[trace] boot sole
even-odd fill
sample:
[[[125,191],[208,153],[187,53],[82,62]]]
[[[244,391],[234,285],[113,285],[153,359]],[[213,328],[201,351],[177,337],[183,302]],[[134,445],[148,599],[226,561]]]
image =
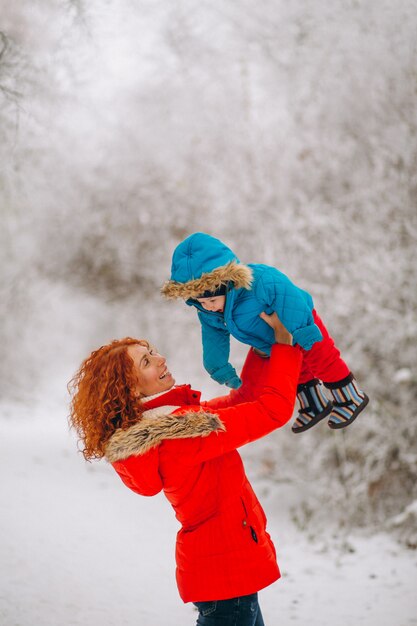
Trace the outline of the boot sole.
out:
[[[292,427],[292,432],[296,434],[303,432],[313,427],[330,414],[333,409],[333,404],[330,402],[328,407],[325,408],[323,412],[316,417],[311,419],[311,421],[307,424],[301,427]]]
[[[351,424],[364,409],[365,409],[369,402],[369,398],[365,393],[364,395],[364,399],[362,403],[353,414],[351,418],[345,422],[335,423],[334,423],[329,420],[328,422],[328,426],[332,429],[340,429],[345,428]]]

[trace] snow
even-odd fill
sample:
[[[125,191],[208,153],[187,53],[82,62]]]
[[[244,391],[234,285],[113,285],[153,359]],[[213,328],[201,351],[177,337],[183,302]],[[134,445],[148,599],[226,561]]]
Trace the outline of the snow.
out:
[[[398,370],[397,371],[394,376],[394,381],[397,383],[406,383],[412,380],[412,373],[410,369],[408,368],[402,368]]]
[[[143,624],[147,626],[195,624],[196,614],[191,604],[184,605],[177,594],[174,572],[174,542],[178,524],[169,505],[162,494],[152,498],[141,497],[128,490],[105,461],[88,464],[76,450],[75,436],[68,430],[64,402],[50,401],[29,406],[15,403],[2,403],[0,411],[0,456],[2,465],[0,533],[1,537],[0,623],[5,626],[85,626],[103,626]],[[410,626],[417,623],[417,606],[415,597],[416,553],[403,547],[386,534],[367,536],[359,533],[331,538],[326,527],[313,543],[295,526],[291,510],[309,484],[273,483],[257,471],[256,442],[242,451],[247,460],[248,473],[267,512],[270,532],[276,544],[282,576],[280,581],[259,594],[266,624],[308,624],[314,626],[365,624],[369,626]]]

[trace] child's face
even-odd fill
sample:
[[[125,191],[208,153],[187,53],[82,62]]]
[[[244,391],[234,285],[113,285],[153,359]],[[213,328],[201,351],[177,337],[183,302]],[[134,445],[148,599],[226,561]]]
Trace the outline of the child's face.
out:
[[[204,309],[209,311],[216,312],[223,312],[225,304],[226,296],[222,295],[221,296],[217,296],[206,298],[197,298],[198,302],[202,305]]]

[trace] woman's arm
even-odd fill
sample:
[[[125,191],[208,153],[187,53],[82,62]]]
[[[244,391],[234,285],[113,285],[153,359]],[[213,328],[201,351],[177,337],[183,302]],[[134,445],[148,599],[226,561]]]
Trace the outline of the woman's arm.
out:
[[[200,463],[229,452],[261,437],[284,425],[292,417],[302,357],[300,348],[291,346],[292,337],[282,325],[275,314],[263,318],[265,322],[274,325],[275,336],[286,342],[286,345],[274,345],[271,352],[271,358],[267,361],[268,367],[263,384],[263,389],[256,401],[246,402],[227,408],[220,409],[216,411],[225,427],[224,431],[213,432],[208,436],[187,441],[188,448],[186,457],[192,463]]]
[[[232,389],[229,394],[217,397],[201,403],[206,408],[217,409],[230,407],[240,403],[253,401],[258,397],[263,387],[264,381],[269,368],[269,360],[261,357],[250,347],[244,364],[240,376],[243,384],[237,389]]]

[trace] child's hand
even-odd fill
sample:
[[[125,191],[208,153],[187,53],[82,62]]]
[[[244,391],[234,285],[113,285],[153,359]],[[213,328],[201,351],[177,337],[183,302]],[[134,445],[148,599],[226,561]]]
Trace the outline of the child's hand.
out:
[[[232,378],[228,380],[225,382],[226,386],[227,386],[232,389],[237,389],[242,385],[242,381],[237,375]]]
[[[263,311],[260,315],[261,319],[266,323],[273,329],[276,343],[292,345],[293,341],[292,336],[279,319],[275,311],[270,316]]]

